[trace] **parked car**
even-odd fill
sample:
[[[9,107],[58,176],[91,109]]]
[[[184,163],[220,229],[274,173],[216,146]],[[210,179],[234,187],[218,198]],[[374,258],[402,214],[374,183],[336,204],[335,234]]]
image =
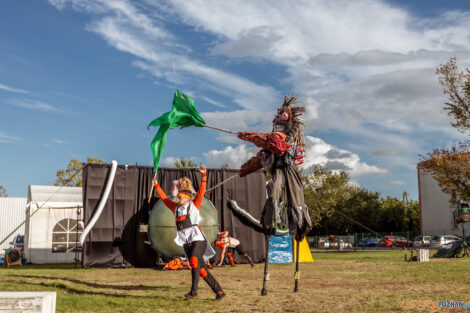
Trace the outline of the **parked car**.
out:
[[[400,236],[384,236],[379,242],[379,246],[384,247],[412,247],[413,245],[413,241],[409,241],[407,238]]]
[[[24,235],[16,235],[13,240],[13,241],[9,243],[14,248],[24,249]]]
[[[338,248],[338,243],[336,242],[332,243],[326,242],[325,244],[325,248],[329,248],[336,249]],[[341,241],[340,245],[341,249],[346,248],[351,248],[354,246],[351,243],[347,242]]]
[[[415,236],[413,243],[413,247],[430,247],[432,237],[430,236],[417,236],[416,238]]]
[[[377,238],[373,237],[366,237],[368,238],[361,239],[358,244],[361,247],[377,247],[379,242]]]
[[[430,247],[432,248],[436,248],[438,249],[452,242],[460,240],[460,237],[452,235],[443,235],[441,236],[432,236],[431,241]]]

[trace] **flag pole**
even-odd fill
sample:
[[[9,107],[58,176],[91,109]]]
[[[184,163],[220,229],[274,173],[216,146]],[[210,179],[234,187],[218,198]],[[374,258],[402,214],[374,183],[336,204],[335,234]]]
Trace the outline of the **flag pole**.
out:
[[[212,126],[205,124],[204,123],[204,127],[210,128],[216,130],[217,130],[231,134],[238,135],[236,134],[238,133],[234,132],[224,129],[213,126]]]
[[[153,182],[154,181],[152,181],[150,193],[149,192],[148,204],[152,203],[151,202],[151,200],[153,192],[154,187]],[[156,171],[154,174],[153,180],[154,179],[156,179],[157,173]]]

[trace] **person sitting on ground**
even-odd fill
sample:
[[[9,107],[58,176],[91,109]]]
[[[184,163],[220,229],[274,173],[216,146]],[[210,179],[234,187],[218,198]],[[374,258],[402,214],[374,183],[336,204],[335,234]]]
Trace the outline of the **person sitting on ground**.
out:
[[[226,295],[217,281],[207,269],[206,260],[210,259],[216,253],[207,241],[202,229],[198,225],[201,220],[199,209],[202,203],[206,187],[207,178],[206,175],[206,167],[201,165],[198,171],[202,174],[201,184],[196,197],[191,202],[192,190],[192,184],[189,178],[180,179],[178,186],[177,202],[174,202],[168,198],[158,183],[156,179],[152,181],[160,198],[164,203],[174,214],[177,230],[177,235],[174,241],[178,246],[182,246],[191,268],[192,283],[190,292],[185,294],[185,298],[190,299],[195,298],[197,294],[199,279],[199,274],[206,282],[216,294],[216,300],[220,300]]]
[[[254,264],[244,248],[243,247],[238,239],[228,236],[228,231],[220,232],[218,230],[218,234],[220,237],[220,241],[215,241],[215,245],[220,247],[222,249],[220,261],[216,266],[220,266],[223,264],[225,257],[225,252],[229,258],[232,267],[234,267],[235,263],[233,259],[233,254],[235,250],[241,255],[242,255],[248,260],[252,267],[254,267]]]

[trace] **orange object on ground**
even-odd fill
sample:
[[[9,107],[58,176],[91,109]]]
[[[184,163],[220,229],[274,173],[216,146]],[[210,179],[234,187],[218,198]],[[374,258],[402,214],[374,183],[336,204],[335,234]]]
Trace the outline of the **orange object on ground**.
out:
[[[186,269],[190,269],[190,268],[187,262],[183,262],[182,260],[178,258],[174,258],[174,259],[168,262],[163,268],[163,270],[177,270]]]

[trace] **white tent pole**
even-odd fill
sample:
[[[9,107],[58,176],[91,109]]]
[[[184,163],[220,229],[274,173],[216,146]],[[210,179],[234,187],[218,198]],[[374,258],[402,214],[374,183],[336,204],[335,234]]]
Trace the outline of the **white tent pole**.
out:
[[[84,245],[83,244],[87,235],[97,221],[100,216],[109,196],[110,191],[113,184],[117,167],[117,161],[113,160],[111,170],[103,196],[100,201],[99,205],[95,213],[80,236],[80,244]]]

